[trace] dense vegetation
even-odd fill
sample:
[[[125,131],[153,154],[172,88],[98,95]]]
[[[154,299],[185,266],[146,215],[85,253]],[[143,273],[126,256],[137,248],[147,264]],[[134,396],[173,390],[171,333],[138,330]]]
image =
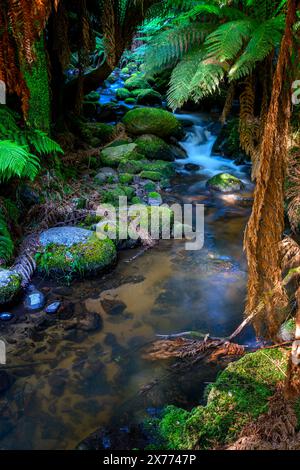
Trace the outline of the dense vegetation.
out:
[[[228,146],[233,154],[241,153],[252,162],[252,178],[256,185],[252,213],[245,234],[245,247],[249,271],[246,314],[253,319],[257,334],[275,341],[282,322],[295,316],[298,335],[300,326],[300,295],[297,279],[300,263],[299,220],[299,109],[291,104],[292,83],[299,77],[299,52],[300,2],[296,0],[218,0],[205,1],[185,0],[80,0],[76,2],[69,0],[6,0],[0,4],[0,80],[5,83],[7,91],[6,104],[0,105],[0,259],[3,269],[12,266],[25,236],[48,226],[58,218],[64,219],[63,210],[58,214],[57,208],[65,207],[68,215],[93,208],[101,201],[115,204],[120,196],[127,196],[132,203],[142,202],[130,186],[136,175],[148,181],[145,187],[147,200],[162,200],[158,190],[167,187],[174,172],[172,161],[180,151],[174,143],[183,130],[171,112],[185,107],[196,110],[221,106],[219,117]],[[276,390],[276,384],[285,380],[285,397],[295,399],[300,393],[296,343],[294,354],[289,358],[280,350],[269,351],[271,361],[283,362],[284,373],[264,373],[269,369],[262,352],[244,359],[224,371],[210,391],[208,405],[189,412],[168,407],[160,423],[150,423],[161,443],[171,449],[223,447],[237,438],[243,427],[268,409],[268,400]],[[71,252],[73,266],[65,268],[66,254],[49,245],[46,250],[36,253],[35,260],[43,273],[61,269],[70,281],[75,275],[89,270],[82,257],[92,257],[91,251]],[[100,105],[98,88],[114,78],[111,74],[117,67],[127,79],[123,88],[117,89],[115,102]],[[108,263],[106,247],[93,241],[93,249],[101,254],[91,262],[105,267],[115,259],[115,245],[109,244],[111,255]],[[84,177],[90,171],[94,176],[101,167],[111,167],[113,171],[90,184]],[[250,361],[264,378],[262,382],[254,379],[247,369]],[[84,227],[91,227],[96,220],[78,219]],[[104,183],[113,183],[117,173],[118,187],[107,188]],[[165,97],[168,111],[160,109]],[[244,387],[250,387],[245,398]]]

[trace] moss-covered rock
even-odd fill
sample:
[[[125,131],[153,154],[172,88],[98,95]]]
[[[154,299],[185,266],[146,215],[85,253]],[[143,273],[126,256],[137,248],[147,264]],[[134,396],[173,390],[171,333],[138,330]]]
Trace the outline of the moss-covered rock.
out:
[[[118,100],[124,100],[131,97],[131,94],[129,90],[125,88],[118,88],[116,92],[116,96]]]
[[[113,137],[115,129],[114,126],[103,123],[81,123],[79,127],[80,132],[82,137],[84,141],[93,146],[98,139],[99,144],[104,144],[110,141]]]
[[[160,93],[152,89],[147,89],[142,91],[138,94],[137,99],[138,104],[145,105],[161,105],[162,103],[162,97]]]
[[[100,100],[100,93],[96,91],[93,91],[91,92],[87,95],[86,95],[84,99],[86,100],[84,101],[97,102]]]
[[[0,305],[4,305],[13,301],[17,297],[20,292],[22,279],[20,275],[14,271],[5,269],[0,269]]]
[[[180,133],[181,125],[173,114],[161,109],[153,108],[138,108],[130,111],[124,116],[123,121],[128,132],[129,133],[135,135],[152,134],[163,138],[167,138]]]
[[[151,180],[156,182],[161,180],[162,178],[163,180],[163,176],[161,173],[154,171],[142,171],[139,176],[142,178]]]
[[[121,184],[129,184],[133,182],[134,176],[132,174],[126,173],[124,173],[119,175],[119,180]]]
[[[137,145],[135,143],[122,145],[115,147],[108,147],[101,151],[100,155],[101,161],[104,165],[113,167],[117,167],[122,161],[133,160],[138,160],[144,157],[137,152]]]
[[[147,182],[144,186],[143,188],[146,193],[155,192],[156,190],[156,184],[153,182]]]
[[[160,173],[164,178],[169,178],[175,175],[175,171],[174,166],[172,163],[159,160],[152,162],[148,162],[144,164],[143,171],[147,171]]]
[[[148,204],[154,206],[162,204],[162,198],[160,194],[156,192],[149,192],[148,195]]]
[[[128,90],[143,89],[147,89],[151,88],[149,84],[146,79],[141,76],[137,75],[138,76],[133,76],[126,80],[125,82],[125,86]]]
[[[145,166],[145,162],[142,160],[128,160],[126,161],[121,161],[119,165],[118,170],[120,173],[126,173],[134,175],[134,174],[138,174],[143,170]]]
[[[174,161],[175,157],[171,146],[162,139],[154,135],[148,134],[144,134],[146,135],[142,135],[135,140],[135,142],[138,147],[138,151],[148,159],[153,160],[157,160]]]
[[[130,105],[135,105],[136,103],[136,99],[134,97],[130,97],[125,99],[125,104]]]
[[[207,182],[207,186],[209,189],[225,193],[242,190],[244,186],[241,180],[240,180],[236,177],[230,174],[226,173],[221,173],[213,177]]]
[[[127,197],[129,202],[135,195],[135,191],[132,187],[128,186],[119,185],[114,188],[103,191],[102,196],[102,202],[110,204],[114,206],[118,206],[119,204],[119,198],[122,197]]]
[[[260,351],[246,355],[241,359],[229,365],[218,377],[215,383],[208,388],[208,398],[207,405],[198,407],[189,412],[172,406],[166,408],[161,420],[150,420],[147,425],[155,433],[157,440],[157,448],[186,450],[195,448],[210,449],[216,446],[227,444],[235,440],[242,429],[245,425],[268,410],[269,398],[274,394],[277,384],[284,379],[288,360],[288,352],[280,348]]]
[[[81,229],[74,227],[62,227],[55,229],[51,229],[41,234],[40,239],[41,246],[39,251],[36,256],[38,271],[52,277],[64,276],[70,279],[90,274],[96,274],[105,270],[116,262],[116,249],[114,243],[110,240],[100,240],[92,231]]]

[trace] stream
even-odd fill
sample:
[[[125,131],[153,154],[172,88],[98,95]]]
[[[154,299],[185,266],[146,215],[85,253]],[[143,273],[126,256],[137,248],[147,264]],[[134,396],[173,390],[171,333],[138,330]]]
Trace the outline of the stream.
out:
[[[36,277],[32,283],[46,292],[48,304],[59,299],[65,303],[72,314],[101,314],[102,325],[93,331],[73,329],[62,319],[50,324],[18,347],[18,352],[8,359],[8,366],[21,366],[13,369],[15,382],[4,395],[0,396],[0,449],[71,449],[98,428],[117,429],[119,433],[129,434],[129,428],[156,414],[168,403],[189,409],[203,402],[203,392],[206,385],[214,380],[219,370],[217,365],[198,364],[196,368],[185,373],[169,373],[169,363],[148,361],[143,357],[141,347],[155,339],[157,334],[173,334],[190,330],[222,337],[232,332],[242,319],[246,289],[246,264],[242,249],[243,233],[251,208],[251,186],[248,166],[236,166],[231,160],[212,155],[212,148],[216,138],[209,130],[212,124],[210,116],[189,113],[177,115],[186,125],[186,136],[181,145],[187,152],[189,158],[176,161],[177,175],[172,181],[172,188],[163,194],[164,202],[200,203],[205,205],[205,247],[199,251],[185,251],[185,241],[164,240],[152,249],[144,252],[139,248],[122,252],[115,270],[101,278],[77,281],[68,288]],[[224,171],[229,172],[242,179],[246,189],[237,195],[212,193],[206,189],[206,182],[211,176]],[[240,343],[253,345],[254,335],[250,327],[239,338]],[[113,448],[109,433],[103,432],[103,448]],[[21,316],[24,308],[20,304],[11,311]],[[186,164],[198,165],[192,172],[186,169]],[[154,386],[147,390],[147,385],[154,382]]]

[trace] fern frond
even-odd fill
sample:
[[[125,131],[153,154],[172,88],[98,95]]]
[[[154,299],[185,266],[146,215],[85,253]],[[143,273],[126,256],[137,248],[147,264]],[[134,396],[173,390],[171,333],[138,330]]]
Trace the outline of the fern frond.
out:
[[[186,101],[187,102],[190,97],[190,86],[193,79],[197,71],[199,65],[204,56],[204,52],[200,50],[201,51],[194,51],[186,55],[177,65],[174,69],[172,73],[170,81],[170,85],[168,93],[168,104],[173,110],[182,107]]]
[[[250,19],[231,21],[220,26],[206,38],[205,43],[208,52],[208,56],[214,58],[223,62],[233,60],[238,55],[246,41],[249,40],[252,33],[255,28],[256,23]]]
[[[266,21],[262,24],[254,31],[250,40],[244,52],[230,70],[229,75],[230,79],[233,80],[239,79],[248,75],[250,75],[257,62],[263,61],[270,53],[274,48],[280,44],[284,27],[284,17],[280,16]]]
[[[14,243],[11,236],[6,220],[3,213],[0,210],[0,260],[3,260],[4,262],[8,262],[11,258],[13,254],[14,250]]]
[[[26,176],[32,180],[35,178],[38,172],[39,168],[38,158],[32,155],[28,152],[28,148],[22,146],[14,142],[6,140],[7,141],[0,141],[0,180],[5,181],[9,180],[11,178],[16,176],[21,178]],[[33,171],[29,174],[29,170]]]
[[[190,24],[182,27],[178,27],[166,30],[155,36],[149,45],[146,52],[145,63],[147,73],[153,73],[169,66],[174,65],[187,53],[192,50],[195,45],[199,46],[203,42],[205,38],[212,30],[214,26],[210,24]]]

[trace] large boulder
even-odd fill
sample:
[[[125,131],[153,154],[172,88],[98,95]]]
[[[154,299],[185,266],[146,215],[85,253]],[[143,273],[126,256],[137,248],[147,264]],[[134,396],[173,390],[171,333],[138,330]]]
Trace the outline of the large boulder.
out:
[[[116,92],[116,98],[119,100],[126,100],[126,99],[131,97],[131,94],[129,90],[125,88],[118,88]]]
[[[173,161],[175,160],[175,156],[171,146],[162,139],[154,135],[146,134],[139,137],[135,140],[135,144],[137,145],[139,153],[143,154],[147,159],[154,160],[158,160]]]
[[[39,271],[52,277],[62,276],[67,278],[80,277],[90,274],[95,274],[103,271],[114,264],[116,259],[116,249],[114,244],[110,239],[100,240],[92,231],[76,227],[58,227],[42,232],[39,238],[40,248],[37,257],[37,266]]]
[[[103,150],[100,155],[102,163],[107,166],[116,167],[123,161],[132,160],[138,160],[142,158],[142,157],[137,151],[138,148],[136,144],[132,143],[131,144],[127,144],[114,147],[108,147]]]
[[[151,88],[147,80],[141,76],[137,76],[133,75],[133,76],[126,80],[125,82],[125,86],[128,90],[143,89],[147,89]]]
[[[128,133],[135,135],[152,134],[164,138],[178,135],[181,129],[181,125],[174,115],[167,111],[155,108],[138,108],[130,111],[124,116],[123,121],[124,124]]]
[[[162,103],[162,97],[160,93],[151,89],[147,89],[142,91],[141,92],[137,97],[137,103],[143,105],[161,105]]]
[[[226,173],[221,173],[217,175],[216,175],[210,179],[207,183],[207,185],[208,189],[224,193],[229,193],[242,190],[244,186],[241,180],[240,180],[236,177],[230,174]]]
[[[11,302],[17,297],[20,292],[22,279],[20,275],[14,271],[5,269],[0,269],[0,306]]]

